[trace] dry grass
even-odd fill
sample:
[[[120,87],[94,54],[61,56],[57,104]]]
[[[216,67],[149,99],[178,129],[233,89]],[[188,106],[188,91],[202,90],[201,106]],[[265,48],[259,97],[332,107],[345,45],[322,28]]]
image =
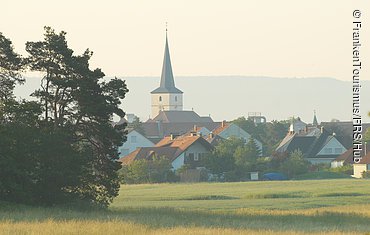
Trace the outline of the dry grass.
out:
[[[100,222],[102,221],[60,221],[49,220],[41,222],[24,222],[14,223],[6,221],[0,223],[0,234],[9,235],[21,235],[25,234],[30,235],[47,235],[51,234],[58,235],[65,235],[69,234],[72,235],[89,234],[93,235],[110,234],[136,234],[165,235],[169,234],[184,235],[191,235],[195,234],[208,235],[216,235],[220,234],[227,235],[239,235],[264,234],[269,235],[276,234],[274,235],[286,234],[293,235],[313,234],[311,233],[293,231],[288,231],[280,232],[269,230],[232,229],[216,228],[188,227],[181,227],[156,229],[150,228],[146,226],[118,221]],[[354,232],[350,232],[346,233],[337,231],[327,231],[325,232],[319,232],[314,234],[332,234],[336,235],[353,234],[359,234]]]
[[[342,180],[319,180],[276,182],[218,183],[135,185],[123,186],[120,195],[115,201],[109,210],[94,210],[88,211],[70,210],[59,208],[38,208],[22,206],[10,206],[0,209],[0,234],[150,234],[208,234],[212,235],[219,234],[365,234],[370,232],[370,180],[352,180],[344,179]]]

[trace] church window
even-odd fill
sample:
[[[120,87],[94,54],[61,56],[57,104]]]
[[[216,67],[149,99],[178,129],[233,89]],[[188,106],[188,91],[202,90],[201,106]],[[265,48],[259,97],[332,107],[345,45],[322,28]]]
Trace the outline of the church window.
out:
[[[159,101],[161,102],[162,101],[162,97],[160,95],[159,97]]]

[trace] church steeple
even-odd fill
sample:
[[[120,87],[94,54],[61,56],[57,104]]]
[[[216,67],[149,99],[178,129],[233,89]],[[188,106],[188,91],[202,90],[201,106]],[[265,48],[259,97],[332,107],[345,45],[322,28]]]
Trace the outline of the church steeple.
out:
[[[151,92],[152,106],[151,104],[152,110],[152,118],[156,117],[160,111],[183,111],[183,92],[177,88],[175,86],[174,78],[172,68],[169,50],[167,34],[167,26],[166,28],[166,36],[165,47],[161,78],[160,85],[159,87]]]
[[[166,38],[165,47],[164,58],[162,68],[162,72],[161,76],[160,87],[156,89],[151,92],[152,94],[157,93],[183,93],[182,91],[175,87],[174,79],[173,74],[170,56],[168,43],[167,32],[167,27],[166,30]]]
[[[313,124],[314,126],[318,126],[318,123],[316,115],[316,111],[314,109],[314,113]]]

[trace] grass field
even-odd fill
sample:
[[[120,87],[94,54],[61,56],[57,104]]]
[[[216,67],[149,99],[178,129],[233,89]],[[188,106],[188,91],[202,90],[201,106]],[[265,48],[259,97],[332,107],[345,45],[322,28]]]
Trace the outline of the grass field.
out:
[[[370,180],[335,179],[331,180],[313,180],[268,182],[219,183],[175,184],[130,185],[122,186],[120,194],[108,210],[101,211],[93,210],[86,211],[56,208],[35,208],[23,206],[2,206],[0,210],[0,234],[188,234],[321,234],[370,234]]]

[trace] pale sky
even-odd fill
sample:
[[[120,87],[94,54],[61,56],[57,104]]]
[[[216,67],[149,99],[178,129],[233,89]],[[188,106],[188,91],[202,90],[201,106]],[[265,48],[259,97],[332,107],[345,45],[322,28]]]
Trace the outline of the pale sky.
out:
[[[370,80],[370,1],[330,0],[212,0],[108,0],[102,1],[72,0],[59,1],[43,0],[0,0],[0,32],[12,40],[17,51],[24,55],[24,42],[41,40],[45,25],[67,32],[67,39],[71,48],[80,53],[88,47],[94,52],[91,67],[99,67],[109,76],[127,77],[132,76],[160,76],[163,57],[165,34],[165,22],[168,22],[169,43],[174,76],[197,76],[230,75],[284,77],[330,77],[350,82],[352,78],[352,32],[353,10],[358,9],[362,11],[361,19],[362,23],[361,38],[362,42],[361,55],[363,66],[361,79]],[[184,106],[192,107],[192,103]]]

